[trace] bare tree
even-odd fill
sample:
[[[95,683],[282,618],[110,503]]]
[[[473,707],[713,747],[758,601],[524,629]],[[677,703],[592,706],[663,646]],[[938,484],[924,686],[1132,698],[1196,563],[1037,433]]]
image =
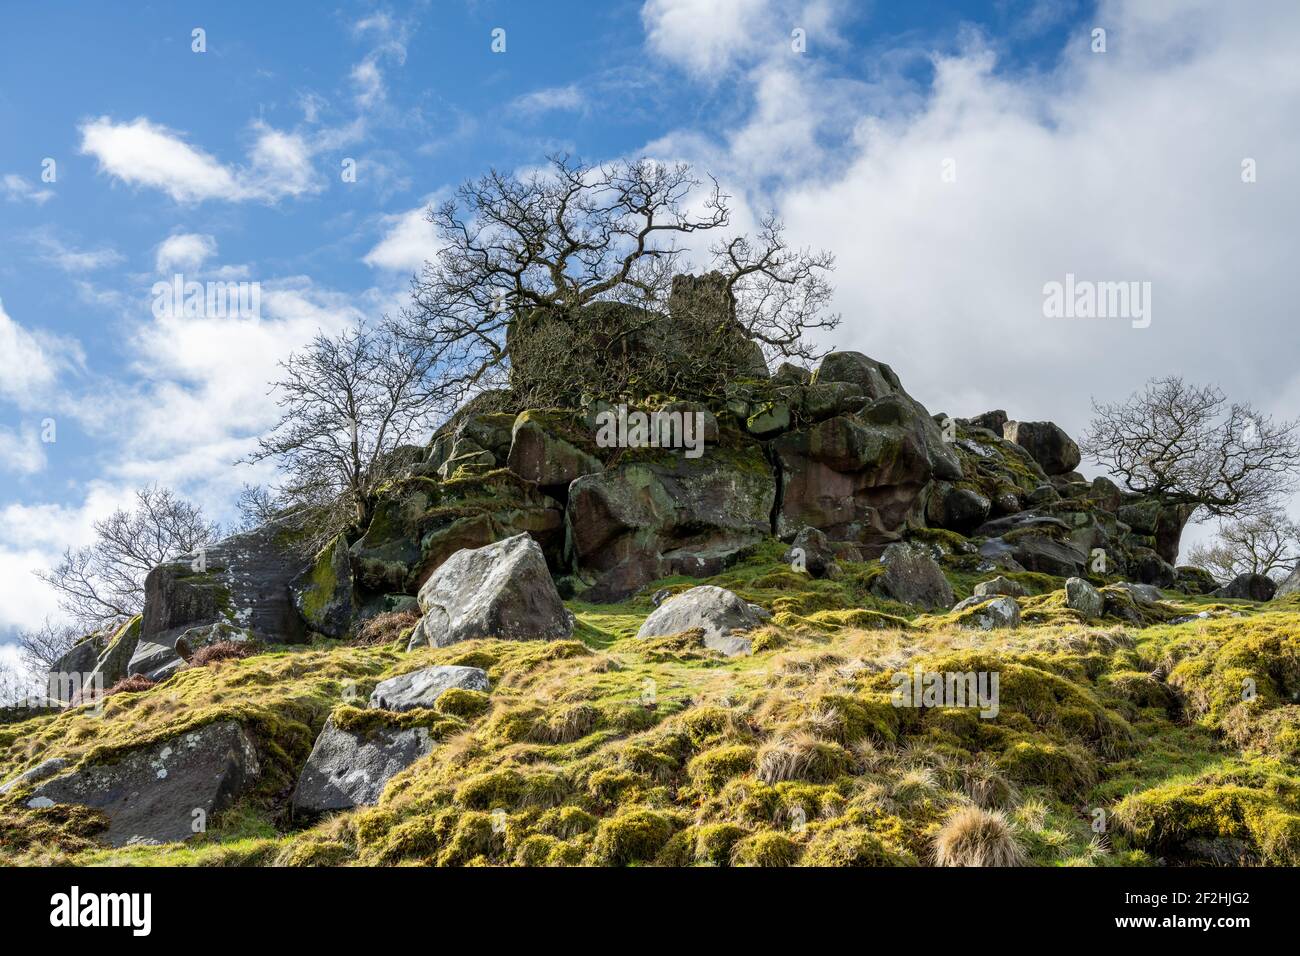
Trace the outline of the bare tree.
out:
[[[403,315],[403,330],[427,349],[440,374],[435,396],[452,407],[477,390],[513,385],[522,404],[546,404],[570,397],[553,385],[567,373],[569,390],[663,389],[662,369],[635,367],[646,353],[634,343],[684,335],[697,339],[682,354],[707,357],[725,373],[753,358],[755,342],[766,356],[814,357],[805,336],[810,330],[834,328],[839,318],[821,314],[830,294],[824,276],[834,267],[831,255],[788,249],[778,220],[765,218],[758,236],[717,243],[711,250],[719,279],[721,309],[689,315],[674,309],[670,326],[664,320],[678,278],[684,276],[689,249],[680,243],[696,233],[718,231],[730,225],[728,200],[715,181],[700,182],[687,164],[668,165],[646,159],[592,166],[554,155],[546,169],[521,178],[493,171],[460,187],[455,198],[428,213],[442,246],[413,281],[413,308]],[[594,355],[602,375],[594,382],[580,358]],[[677,369],[677,385],[691,377]],[[694,331],[680,328],[693,319]]]
[[[86,635],[87,631],[74,624],[53,622],[47,618],[40,627],[18,633],[18,645],[21,662],[31,676],[41,678],[62,657]]]
[[[1242,520],[1221,524],[1216,541],[1194,547],[1189,554],[1189,563],[1207,571],[1224,584],[1241,574],[1259,574],[1282,579],[1300,562],[1300,526],[1279,510],[1264,515],[1250,516]]]
[[[110,517],[93,523],[96,539],[90,546],[66,550],[57,567],[36,574],[58,592],[62,609],[82,634],[120,622],[142,611],[145,575],[156,566],[180,554],[188,553],[220,536],[219,525],[206,520],[201,508],[154,484],[135,492],[136,504],[131,510],[117,509]]]
[[[1093,403],[1095,416],[1081,445],[1086,456],[1122,479],[1130,491],[1158,496],[1169,504],[1188,507],[1191,518],[1210,516],[1232,519],[1267,513],[1296,488],[1300,456],[1299,422],[1277,422],[1244,403],[1229,403],[1217,387],[1188,385],[1177,375],[1152,380],[1126,401],[1110,404]]]
[[[280,420],[246,461],[276,460],[283,469],[284,479],[275,494],[254,490],[246,496],[245,507],[267,517],[286,507],[302,511],[313,534],[307,546],[318,546],[341,531],[367,526],[380,488],[403,464],[398,449],[417,435],[422,441],[435,411],[428,394],[429,359],[421,347],[399,339],[387,325],[378,328],[358,327],[333,337],[322,334],[281,364],[285,374],[273,387],[279,392]]]

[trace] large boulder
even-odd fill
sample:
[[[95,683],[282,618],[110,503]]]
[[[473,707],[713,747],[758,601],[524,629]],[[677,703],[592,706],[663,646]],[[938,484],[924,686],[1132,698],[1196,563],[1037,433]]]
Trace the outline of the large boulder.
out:
[[[1081,461],[1080,451],[1076,443],[1058,426],[1051,422],[1032,422],[1006,421],[1003,426],[1003,438],[1025,448],[1048,476],[1063,475],[1073,471]]]
[[[814,528],[805,528],[800,530],[783,556],[782,560],[790,564],[794,570],[804,572],[815,578],[833,578],[838,576],[839,568],[836,558],[836,553],[823,532]]]
[[[108,637],[105,633],[95,633],[85,637],[66,652],[51,665],[48,672],[45,692],[50,702],[67,704],[83,697],[83,692],[93,687],[94,673],[99,658],[106,648]]]
[[[915,543],[895,543],[886,547],[880,559],[885,571],[877,578],[877,588],[885,595],[899,602],[923,608],[929,611],[947,610],[952,607],[956,599],[952,587],[927,548]]]
[[[57,804],[77,804],[102,811],[109,820],[102,838],[112,845],[182,841],[201,831],[214,814],[226,808],[256,782],[260,769],[254,741],[238,722],[221,720],[170,739],[130,751],[42,782],[30,793],[28,807],[45,807]]]
[[[450,689],[457,688],[486,692],[489,688],[488,674],[483,670],[475,667],[449,665],[424,668],[379,682],[372,693],[369,702],[371,707],[397,712],[401,712],[419,708],[431,708],[441,694]]]
[[[1066,605],[1080,614],[1085,622],[1094,620],[1102,615],[1105,602],[1099,591],[1084,579],[1077,577],[1072,577],[1067,579],[1065,587]]]
[[[434,742],[428,729],[420,726],[405,728],[380,724],[371,725],[362,730],[340,729],[331,716],[326,722],[301,773],[291,799],[294,809],[311,813],[323,813],[376,803],[389,779],[431,751]]]
[[[1300,594],[1300,565],[1298,565],[1278,587],[1274,595],[1275,600],[1281,599],[1296,594]]]
[[[974,595],[956,605],[951,611],[959,617],[959,626],[964,629],[986,631],[1020,626],[1021,614],[1018,602],[1012,596],[986,596]]]
[[[33,786],[56,775],[71,765],[68,759],[60,757],[53,757],[45,760],[1,785],[0,786],[0,796],[5,794],[16,788],[24,786]]]
[[[992,508],[992,500],[971,488],[958,487],[946,482],[939,482],[932,488],[926,510],[927,523],[931,526],[967,534],[985,522]]]
[[[295,607],[311,630],[333,638],[345,637],[351,625],[353,613],[353,588],[352,567],[346,537],[341,533],[317,555],[311,567],[292,581],[290,586]]]
[[[695,587],[667,599],[648,616],[638,632],[640,638],[671,635],[694,629],[703,630],[705,646],[731,656],[750,653],[751,643],[744,633],[763,625],[763,618],[752,606],[732,592],[715,586],[706,585]]]
[[[1212,592],[1212,596],[1223,598],[1267,602],[1274,598],[1278,586],[1271,578],[1261,574],[1246,573],[1237,576],[1227,585]]]
[[[1016,581],[1000,575],[992,579],[976,584],[973,589],[973,596],[984,597],[1002,595],[1002,596],[1021,597],[1027,596],[1027,591],[1023,585]]]
[[[568,548],[579,579],[589,586],[583,597],[599,601],[622,600],[657,578],[675,574],[703,576],[719,573],[745,549],[760,542],[771,533],[771,515],[776,491],[772,467],[758,444],[739,442],[711,448],[704,455],[693,459],[681,451],[662,449],[628,449],[602,473],[582,476],[570,485],[566,515]]]
[[[530,639],[559,639],[571,637],[574,621],[563,604],[538,543],[524,533],[484,547],[457,551],[433,573],[419,591],[419,604],[423,617],[423,630],[432,646],[441,647],[473,638]]]
[[[222,622],[272,645],[305,641],[309,633],[295,606],[291,584],[310,564],[296,545],[298,528],[286,520],[274,521],[154,568],[145,579],[145,603],[139,638],[129,671],[133,673],[149,673],[144,657],[156,662],[164,655],[145,646],[175,650],[177,639],[189,628]]]

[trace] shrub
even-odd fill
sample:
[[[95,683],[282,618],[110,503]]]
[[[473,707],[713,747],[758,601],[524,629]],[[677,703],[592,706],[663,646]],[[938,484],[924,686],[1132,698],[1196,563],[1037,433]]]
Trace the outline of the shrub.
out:
[[[800,779],[815,782],[827,782],[849,772],[853,764],[851,756],[842,746],[821,740],[807,733],[796,733],[764,744],[757,754],[757,775],[764,783],[773,784],[783,781]]]
[[[1002,812],[971,806],[959,810],[952,815],[935,837],[934,857],[938,866],[1020,866],[1026,863],[1026,855],[1012,826]]]
[[[748,867],[780,867],[793,866],[799,858],[800,847],[792,838],[783,833],[768,830],[740,839],[732,848],[731,862],[733,866]]]
[[[241,659],[252,655],[255,651],[248,641],[220,641],[202,647],[191,656],[187,664],[192,667],[202,667],[220,661]]]
[[[669,814],[645,808],[623,810],[615,816],[602,820],[598,827],[591,852],[592,862],[598,865],[620,866],[650,861],[656,856],[676,831],[676,821]]]

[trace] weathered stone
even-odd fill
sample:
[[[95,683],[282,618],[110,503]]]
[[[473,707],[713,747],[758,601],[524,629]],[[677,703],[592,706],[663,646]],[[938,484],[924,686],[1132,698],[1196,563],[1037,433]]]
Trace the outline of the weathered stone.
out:
[[[1281,599],[1300,592],[1300,565],[1298,565],[1278,587],[1274,595],[1275,600]]]
[[[708,585],[695,587],[669,598],[648,616],[638,632],[638,637],[666,636],[698,628],[703,631],[705,646],[731,656],[750,653],[751,643],[744,633],[762,625],[762,619],[749,604],[730,591],[717,587]]]
[[[50,668],[47,674],[47,696],[53,701],[69,704],[82,688],[90,687],[99,656],[104,651],[107,641],[106,635],[98,633],[86,637],[61,656]]]
[[[294,809],[311,813],[329,812],[376,803],[389,779],[431,751],[434,743],[426,727],[402,728],[370,725],[365,732],[344,730],[336,726],[332,716],[326,722],[301,773],[291,799]]]
[[[1013,628],[1019,626],[1021,619],[1021,614],[1018,602],[1010,596],[972,596],[959,603],[952,609],[953,613],[963,615],[959,625],[965,629],[974,629],[984,631],[1003,628]],[[973,613],[967,613],[973,608]]]
[[[143,646],[150,645],[174,651],[177,636],[192,627],[223,621],[268,643],[300,642],[307,638],[307,631],[294,605],[290,584],[310,563],[294,548],[293,539],[298,530],[288,521],[276,521],[226,539],[193,555],[186,555],[153,569],[145,579],[145,604],[140,632],[140,641],[127,671],[145,674]]]
[[[1134,548],[1131,553],[1128,569],[1129,573],[1140,583],[1153,585],[1162,588],[1172,587],[1177,579],[1177,571],[1151,548]]]
[[[942,528],[965,534],[982,524],[988,516],[992,507],[990,499],[969,488],[956,487],[946,482],[939,482],[931,490],[926,512],[927,522],[930,526]]]
[[[295,607],[311,630],[336,639],[347,635],[352,621],[353,609],[352,565],[346,537],[341,533],[317,555],[312,567],[294,579],[290,585]]]
[[[1159,588],[1148,584],[1123,582],[1115,585],[1129,594],[1136,603],[1149,605],[1162,601],[1163,596]]]
[[[33,792],[29,805],[76,804],[98,809],[108,817],[109,825],[101,837],[114,847],[134,843],[159,843],[185,840],[195,833],[196,810],[209,820],[252,786],[260,772],[254,741],[238,722],[221,720],[171,739],[118,755],[109,761],[85,766],[41,783]]]
[[[1192,566],[1178,566],[1175,570],[1175,580],[1173,587],[1185,593],[1192,594],[1208,594],[1217,589],[1219,584],[1209,572],[1201,568]]]
[[[999,436],[1003,435],[1003,427],[1009,419],[1006,410],[997,409],[986,412],[969,419],[960,422],[971,427],[983,428],[990,431]]]
[[[950,609],[955,601],[955,596],[947,579],[927,549],[914,543],[894,543],[885,548],[881,558],[885,571],[877,580],[879,588],[885,595],[903,603],[920,607],[930,611]]]
[[[520,413],[513,423],[512,440],[507,457],[507,467],[516,474],[545,488],[566,489],[571,482],[582,475],[598,473],[603,469],[592,434],[579,414],[554,410],[540,411],[529,410]]]
[[[420,589],[419,603],[424,616],[424,632],[432,645],[440,647],[473,638],[528,639],[562,639],[572,635],[573,621],[560,598],[539,546],[530,536],[520,534],[485,547],[459,551],[440,566]]]
[[[133,657],[139,641],[141,628],[141,617],[137,615],[119,627],[107,646],[96,661],[92,679],[101,683],[105,689],[112,686],[127,676],[130,661]]]
[[[1016,597],[1022,597],[1027,596],[1027,591],[1020,583],[1004,576],[998,576],[990,580],[976,584],[973,590],[973,595],[982,597],[986,596],[1001,595]]]
[[[1006,421],[1003,427],[1003,436],[1006,440],[1017,444],[1026,449],[1047,475],[1062,475],[1073,471],[1080,464],[1081,456],[1078,446],[1060,427],[1051,422],[1030,422]]]
[[[980,546],[980,555],[995,564],[1008,558],[1015,562],[1015,567],[1000,565],[1012,569],[1029,570],[1061,577],[1069,577],[1082,573],[1086,565],[1088,553],[1073,543],[1059,541],[1048,535],[1028,531],[1018,533],[1012,537],[992,537]]]
[[[66,758],[54,757],[43,761],[0,786],[0,795],[7,793],[11,790],[23,786],[33,786],[58,774],[68,767],[70,763]]]
[[[365,592],[414,593],[437,567],[458,550],[481,547],[520,533],[530,533],[557,564],[563,540],[563,511],[559,502],[538,490],[536,485],[503,468],[483,475],[438,482],[421,479],[408,480],[393,488],[378,505],[366,534],[352,545],[351,552],[357,583]]]
[[[1212,596],[1223,598],[1267,602],[1274,598],[1277,588],[1276,582],[1265,575],[1246,573],[1237,576],[1227,585],[1212,592]]]
[[[1068,578],[1065,585],[1066,605],[1079,613],[1085,622],[1093,620],[1101,616],[1105,604],[1104,599],[1097,589],[1084,579],[1076,577]]]
[[[489,688],[488,674],[480,668],[450,665],[443,665],[425,668],[379,682],[372,693],[369,701],[370,707],[399,712],[420,708],[431,708],[442,693],[451,688],[459,688],[486,692]]]
[[[798,571],[803,571],[815,578],[833,578],[839,575],[839,567],[835,560],[836,554],[830,545],[824,533],[814,528],[803,528],[795,537],[790,547],[781,558]]]
[[[689,458],[682,452],[644,450],[628,455],[602,473],[580,477],[570,486],[567,512],[568,546],[579,578],[590,584],[584,595],[589,600],[622,600],[655,579],[674,574],[701,576],[719,573],[743,550],[758,543],[770,534],[775,487],[772,468],[757,443],[734,447],[716,447],[700,458]]]

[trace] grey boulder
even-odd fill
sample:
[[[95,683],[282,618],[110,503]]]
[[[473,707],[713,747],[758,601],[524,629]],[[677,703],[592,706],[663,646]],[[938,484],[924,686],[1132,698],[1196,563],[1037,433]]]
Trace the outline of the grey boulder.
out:
[[[389,779],[432,751],[433,741],[427,728],[374,727],[363,733],[337,728],[331,716],[317,739],[292,796],[292,804],[295,809],[312,813],[328,812],[376,803]]]
[[[961,626],[967,629],[988,630],[1017,627],[1021,620],[1021,612],[1017,601],[1009,596],[973,596],[961,602],[953,608],[953,613],[961,613],[973,608],[978,609],[961,622]]]
[[[488,674],[480,668],[450,665],[425,668],[382,681],[377,685],[370,698],[370,707],[399,712],[420,708],[431,708],[442,693],[452,688],[458,688],[486,692],[489,688]]]
[[[546,564],[542,549],[528,534],[520,534],[480,548],[460,550],[439,566],[420,589],[419,603],[423,616],[423,631],[432,646],[440,647],[475,638],[528,639],[563,639],[572,636],[573,619],[564,606]]]
[[[1066,596],[1066,605],[1080,614],[1084,621],[1091,621],[1101,616],[1104,608],[1104,599],[1098,590],[1085,580],[1077,577],[1067,579],[1065,588]]]
[[[637,633],[639,638],[671,635],[694,629],[703,630],[705,646],[730,656],[751,653],[751,642],[743,633],[763,625],[763,619],[752,606],[730,591],[711,585],[693,587],[666,600],[648,616]]]
[[[973,596],[982,597],[1000,595],[1015,597],[1023,597],[1027,595],[1027,590],[1018,582],[1000,575],[990,580],[976,584],[973,590]]]
[[[0,786],[0,794],[4,794],[17,787],[27,785],[35,785],[61,772],[69,765],[69,760],[56,757],[43,761]]]
[[[931,611],[950,609],[955,601],[955,595],[950,584],[937,563],[925,547],[911,543],[894,543],[885,548],[881,558],[885,571],[878,579],[879,589],[895,600]]]
[[[1211,596],[1215,597],[1265,602],[1273,599],[1277,590],[1276,582],[1264,575],[1247,573],[1236,576],[1227,586],[1211,592]]]
[[[1058,426],[1051,422],[1031,422],[1007,421],[1003,426],[1003,439],[1019,445],[1027,451],[1048,476],[1067,474],[1074,471],[1081,461],[1080,451],[1076,443]]]
[[[201,831],[213,814],[229,806],[257,780],[260,770],[254,742],[242,726],[233,720],[209,724],[171,739],[127,752],[111,762],[93,764],[43,782],[33,791],[28,807],[46,807],[58,804],[76,804],[101,810],[110,823],[101,837],[113,846],[181,841]]]
[[[1300,565],[1298,565],[1282,583],[1278,586],[1273,599],[1280,599],[1295,593],[1300,593]]]

